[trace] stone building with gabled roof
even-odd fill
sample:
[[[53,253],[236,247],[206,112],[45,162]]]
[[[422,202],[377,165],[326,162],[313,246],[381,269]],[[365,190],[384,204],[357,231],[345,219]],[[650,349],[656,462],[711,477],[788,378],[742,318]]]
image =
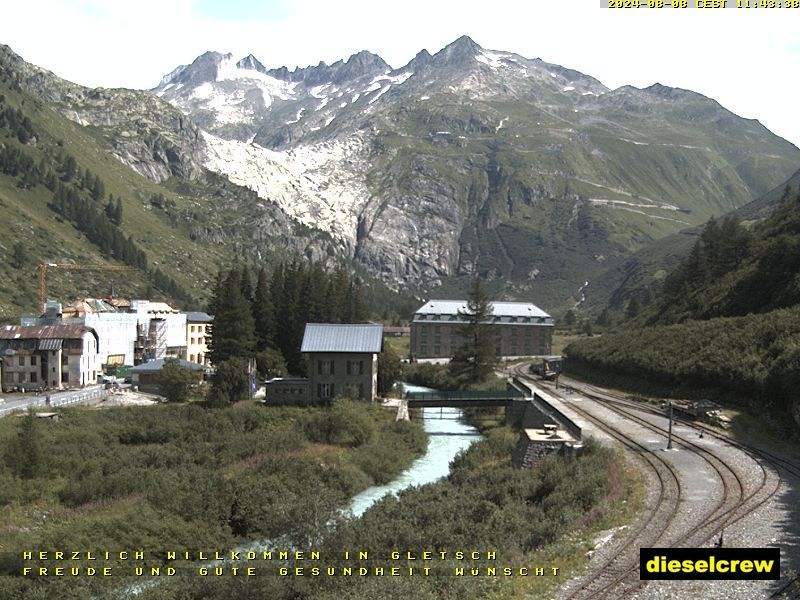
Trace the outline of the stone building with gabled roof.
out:
[[[383,324],[319,324],[311,323],[306,325],[301,351],[307,354],[309,359],[309,391],[312,398],[322,402],[330,401],[338,395],[349,395],[356,399],[371,401],[377,396],[377,354],[381,352],[383,339]]]
[[[308,357],[308,378],[272,379],[266,386],[266,404],[290,404],[297,405],[329,403],[338,396],[348,396],[354,399],[373,401],[377,394],[377,355],[382,351],[383,337],[383,324],[328,324],[308,323],[305,328],[301,349]]]

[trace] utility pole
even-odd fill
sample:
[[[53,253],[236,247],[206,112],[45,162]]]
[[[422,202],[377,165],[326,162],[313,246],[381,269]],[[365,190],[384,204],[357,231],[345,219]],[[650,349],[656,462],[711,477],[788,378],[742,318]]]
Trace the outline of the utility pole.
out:
[[[669,409],[668,418],[669,418],[668,435],[668,442],[667,449],[672,449],[672,437],[673,415],[673,405],[671,400],[668,404]]]

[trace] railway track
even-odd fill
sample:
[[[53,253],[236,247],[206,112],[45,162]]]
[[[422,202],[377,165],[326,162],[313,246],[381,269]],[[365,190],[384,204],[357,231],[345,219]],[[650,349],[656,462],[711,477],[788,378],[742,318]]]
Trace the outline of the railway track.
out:
[[[643,430],[664,438],[664,444],[656,448],[641,443],[629,433],[610,423],[608,418],[586,409],[551,388],[547,391],[561,397],[572,410],[621,443],[642,466],[657,489],[650,499],[647,511],[610,553],[611,557],[603,561],[565,593],[565,598],[574,599],[611,597],[616,598],[631,597],[648,583],[639,580],[639,547],[697,547],[708,545],[719,537],[724,529],[750,515],[774,497],[781,487],[781,470],[800,476],[800,468],[786,460],[740,443],[713,428],[681,419],[682,432],[673,432],[673,444],[710,469],[720,490],[714,502],[707,503],[700,514],[683,514],[680,506],[689,504],[683,478],[673,459],[663,452],[668,434],[668,419],[663,413],[648,405],[617,397],[593,386],[570,381],[570,386],[585,396],[599,403],[606,410]],[[543,387],[542,382],[534,379],[527,373],[525,364],[513,368],[515,376]],[[730,457],[731,447],[742,453],[745,460],[732,461]],[[729,448],[719,448],[723,443]]]

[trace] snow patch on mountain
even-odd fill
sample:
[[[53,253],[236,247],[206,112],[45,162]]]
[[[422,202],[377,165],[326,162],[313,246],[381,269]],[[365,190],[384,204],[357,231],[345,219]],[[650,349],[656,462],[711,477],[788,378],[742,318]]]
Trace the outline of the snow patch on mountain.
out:
[[[367,146],[363,138],[357,134],[344,139],[297,147],[288,151],[272,151],[257,145],[234,140],[228,140],[203,132],[207,148],[205,167],[229,177],[232,182],[253,189],[260,197],[274,201],[288,214],[306,225],[328,231],[335,237],[342,240],[351,248],[355,247],[358,218],[370,195],[364,183],[367,164],[364,158]]]
[[[387,85],[387,86],[381,89],[381,91],[368,101],[368,104],[372,104],[376,101],[385,93],[390,89],[391,85]]]
[[[286,121],[287,125],[299,122],[305,110],[305,108],[300,108],[300,109],[297,113],[296,117],[294,120]]]
[[[504,60],[512,59],[512,55],[496,53],[487,50],[483,50],[475,56],[476,60],[489,66],[493,69],[496,70],[504,66],[503,61]]]

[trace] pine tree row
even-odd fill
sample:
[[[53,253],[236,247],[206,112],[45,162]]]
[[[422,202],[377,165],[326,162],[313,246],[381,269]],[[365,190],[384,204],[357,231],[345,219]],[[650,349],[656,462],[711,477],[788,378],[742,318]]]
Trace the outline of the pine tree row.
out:
[[[237,266],[219,274],[208,311],[214,315],[213,333],[211,337],[211,358],[216,366],[232,358],[259,357],[259,370],[266,374],[281,370],[282,363],[292,374],[305,375],[306,366],[300,351],[305,325],[310,322],[337,323],[361,323],[368,317],[361,281],[341,266],[327,272],[321,263],[308,264],[296,259],[291,262],[278,264],[270,275],[262,266],[255,279],[255,285],[248,270]]]

